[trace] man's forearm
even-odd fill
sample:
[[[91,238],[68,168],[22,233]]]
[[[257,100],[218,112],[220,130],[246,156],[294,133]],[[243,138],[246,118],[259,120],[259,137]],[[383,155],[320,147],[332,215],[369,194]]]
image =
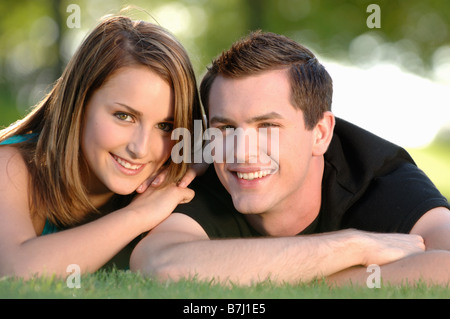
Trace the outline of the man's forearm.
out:
[[[318,276],[326,275],[360,263],[361,252],[358,243],[350,236],[342,236],[332,235],[296,238],[295,237],[281,238],[212,240],[196,242],[191,242],[172,247],[172,253],[175,257],[170,265],[166,273],[163,269],[163,274],[169,277],[178,274],[182,277],[195,276],[200,279],[215,280],[222,282],[232,282],[238,284],[249,284],[269,279],[274,282],[285,282],[308,281]],[[184,251],[186,256],[180,258]]]
[[[274,282],[306,282],[318,277],[327,276],[352,266],[375,262],[384,263],[401,258],[412,252],[420,251],[419,244],[410,242],[410,236],[404,235],[386,235],[386,239],[379,241],[377,236],[357,231],[349,230],[318,235],[275,238],[185,241],[176,239],[174,243],[173,236],[181,236],[173,233],[158,233],[151,235],[140,243],[133,254],[131,265],[133,269],[165,279],[169,278],[174,279],[185,278],[193,276],[202,280],[216,280],[220,282],[231,282],[239,284],[249,284],[265,280],[269,278]],[[398,244],[399,240],[404,240],[404,247]],[[367,251],[371,250],[375,252],[368,257]],[[403,247],[393,249],[396,245]]]
[[[404,284],[413,285],[418,282],[422,282],[431,285],[450,285],[450,251],[440,250],[433,250],[409,256],[397,261],[380,266],[380,278],[383,285],[395,285]],[[367,279],[370,275],[366,268],[358,266],[347,269],[327,277],[326,280],[330,285],[344,286],[342,285],[367,285]]]

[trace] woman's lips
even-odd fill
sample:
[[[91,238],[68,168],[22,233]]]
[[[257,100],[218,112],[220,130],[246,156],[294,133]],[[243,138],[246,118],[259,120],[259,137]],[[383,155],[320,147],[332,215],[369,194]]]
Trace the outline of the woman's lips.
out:
[[[124,173],[128,175],[133,175],[138,173],[142,170],[145,165],[146,164],[139,164],[130,162],[116,155],[112,154],[111,154],[115,161]]]

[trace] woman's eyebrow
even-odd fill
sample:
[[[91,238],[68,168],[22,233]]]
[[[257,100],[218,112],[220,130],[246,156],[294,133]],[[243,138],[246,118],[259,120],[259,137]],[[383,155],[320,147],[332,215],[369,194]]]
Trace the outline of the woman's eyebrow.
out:
[[[134,114],[138,116],[142,116],[143,115],[142,112],[139,111],[123,103],[119,102],[115,102],[115,104],[117,104],[127,109],[129,112]]]
[[[143,114],[142,112],[135,109],[131,107],[130,106],[120,102],[115,102],[115,104],[119,105],[125,108],[131,113],[135,114],[136,116],[141,117],[143,116]],[[164,117],[163,121],[168,122],[174,122],[174,118],[173,116],[169,116],[165,118]]]

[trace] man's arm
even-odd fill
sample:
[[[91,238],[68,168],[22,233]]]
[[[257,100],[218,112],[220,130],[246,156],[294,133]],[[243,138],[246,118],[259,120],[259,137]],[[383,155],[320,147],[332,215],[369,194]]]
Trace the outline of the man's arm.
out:
[[[428,284],[450,284],[450,211],[444,207],[439,207],[431,210],[424,214],[418,221],[412,229],[410,233],[419,235],[423,237],[427,250],[428,251],[393,262],[380,267],[380,273],[384,284],[396,284],[407,283],[412,284],[418,281],[426,282]],[[365,285],[368,275],[366,268],[358,267],[354,267],[335,274],[327,278],[328,283],[340,285],[349,284]]]
[[[131,256],[130,265],[132,270],[163,279],[177,280],[181,278],[195,277],[201,280],[216,280],[223,283],[230,282],[241,284],[249,284],[269,279],[274,282],[288,282],[293,283],[309,281],[317,277],[327,276],[355,265],[384,264],[423,251],[424,247],[421,236],[398,234],[378,234],[349,230],[317,235],[267,238],[210,240],[201,226],[191,218],[183,214],[173,213],[171,216],[151,231],[137,246]]]
[[[419,282],[425,283],[428,285],[446,285],[450,284],[450,251],[438,250],[433,250],[409,256],[395,262],[380,266],[380,276],[383,285],[393,285],[406,284],[413,285]],[[327,277],[326,280],[331,286],[338,286],[351,285],[364,286],[367,284],[367,280],[371,273],[367,272],[367,268],[359,266],[355,266]]]
[[[439,249],[440,250],[446,250],[450,251],[450,210],[444,207],[439,207],[432,209],[423,215],[413,227],[410,233],[420,235],[424,240],[427,250]]]

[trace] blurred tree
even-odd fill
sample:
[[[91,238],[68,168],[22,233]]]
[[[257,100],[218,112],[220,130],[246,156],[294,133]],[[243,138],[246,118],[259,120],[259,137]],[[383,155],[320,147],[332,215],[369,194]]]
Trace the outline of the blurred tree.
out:
[[[321,56],[363,66],[380,60],[393,62],[408,70],[421,75],[428,75],[438,63],[443,61],[450,64],[450,0],[376,0],[174,0],[136,0],[132,3],[146,11],[134,14],[142,19],[159,23],[174,33],[187,48],[199,76],[203,73],[211,59],[230,46],[232,42],[253,30],[260,29],[285,34],[306,45]],[[58,76],[76,46],[102,15],[117,12],[130,1],[80,0],[18,0],[0,2],[0,126],[8,124],[27,108],[41,99]],[[69,3],[81,6],[82,26],[78,29],[68,29],[66,25],[67,14],[66,10]],[[370,3],[379,4],[381,11],[381,29],[370,29],[366,23],[368,15],[367,8]]]
[[[298,41],[313,47],[314,50],[327,57],[346,60],[350,62],[355,62],[352,54],[355,44],[354,40],[362,36],[372,40],[373,45],[384,48],[384,53],[380,58],[385,60],[389,59],[414,72],[425,75],[432,66],[434,53],[442,46],[448,46],[450,42],[450,1],[442,0],[432,0],[428,1],[412,0],[407,1],[395,0],[317,0],[246,0],[247,5],[250,9],[248,16],[249,25],[251,29],[259,29],[285,34],[294,38]],[[365,22],[370,14],[366,8],[372,3],[378,4],[381,10],[381,29],[370,29]],[[357,53],[368,53],[376,47],[366,47],[366,52],[362,49]],[[368,57],[359,56],[358,61]],[[368,45],[368,41],[360,43]]]
[[[60,36],[59,15],[59,2],[55,0],[49,1],[32,1],[23,0],[11,2],[2,2],[0,9],[0,90],[1,101],[0,108],[2,113],[13,115],[23,114],[25,110],[42,98],[49,86],[56,78],[62,68],[62,63],[59,53]],[[4,100],[9,104],[11,108],[6,108]],[[0,123],[1,124],[8,124],[8,122]]]

